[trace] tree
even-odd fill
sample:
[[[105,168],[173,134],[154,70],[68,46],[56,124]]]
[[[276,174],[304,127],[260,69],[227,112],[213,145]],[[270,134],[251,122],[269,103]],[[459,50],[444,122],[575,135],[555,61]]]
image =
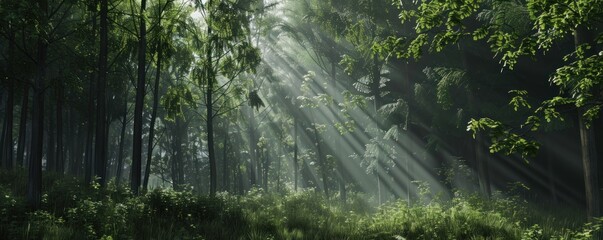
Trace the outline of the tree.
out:
[[[130,185],[132,192],[137,195],[141,184],[142,152],[142,139],[143,103],[145,94],[146,80],[146,31],[146,20],[145,16],[146,0],[142,0],[141,2],[139,14],[139,29],[138,52],[138,75],[136,87],[136,97],[134,117],[133,149]]]
[[[231,110],[227,105],[223,104],[229,94],[234,93],[235,89],[239,91],[241,86],[233,83],[241,73],[254,70],[259,61],[259,52],[248,42],[249,22],[248,12],[253,1],[247,0],[220,1],[210,0],[204,4],[198,3],[206,25],[203,42],[204,47],[201,49],[200,56],[204,56],[201,65],[202,69],[196,69],[196,76],[199,86],[205,91],[205,105],[206,109],[205,120],[207,135],[207,147],[210,169],[210,195],[214,196],[217,189],[217,168],[214,144],[214,118]],[[198,39],[201,33],[197,33]]]
[[[157,110],[159,102],[159,85],[161,74],[162,63],[164,56],[164,51],[168,51],[165,47],[166,41],[162,39],[171,37],[170,35],[166,36],[163,31],[162,22],[164,12],[172,5],[172,1],[168,0],[163,6],[159,1],[157,20],[156,26],[157,30],[156,31],[157,33],[155,37],[156,39],[155,52],[157,53],[156,62],[156,72],[153,90],[153,103],[149,131],[149,139],[147,147],[147,158],[143,183],[143,190],[147,191],[148,184],[151,168],[152,152],[153,154],[155,131],[155,125],[157,114]]]
[[[108,60],[108,0],[100,0],[100,26],[99,31],[100,31],[98,71],[97,90],[96,132],[95,145],[95,160],[94,175],[99,178],[99,183],[104,187],[107,181],[106,171],[107,167],[107,147],[108,141],[107,130],[108,124],[107,120],[106,107],[107,102],[106,97],[107,93],[106,90],[107,86]]]
[[[39,32],[37,38],[37,59],[36,57],[37,75],[34,84],[34,89],[32,123],[31,155],[29,165],[28,187],[27,196],[28,202],[31,208],[35,209],[39,209],[41,204],[42,178],[41,180],[42,172],[43,138],[44,102],[44,92],[46,76],[46,64],[48,45],[48,38],[43,32]],[[48,11],[48,2],[45,0],[39,0],[36,7],[39,9],[39,21],[41,26],[46,26],[48,23],[48,17],[46,14]]]
[[[571,106],[579,109],[579,126],[581,138],[588,218],[600,215],[598,208],[599,203],[597,177],[591,170],[597,165],[597,161],[594,138],[594,130],[588,129],[591,122],[599,116],[600,102],[601,96],[595,92],[601,85],[601,57],[594,51],[593,38],[589,37],[588,31],[598,32],[594,22],[600,21],[603,7],[599,1],[586,0],[578,1],[564,1],[530,0],[524,6],[497,1],[486,2],[464,1],[459,2],[447,1],[432,1],[417,3],[418,6],[408,7],[401,2],[393,3],[402,8],[400,16],[402,21],[414,25],[416,34],[411,38],[390,37],[383,42],[384,50],[394,52],[400,57],[419,57],[427,45],[431,51],[442,51],[446,46],[456,43],[464,37],[471,37],[475,40],[486,40],[493,52],[499,54],[501,63],[506,67],[512,70],[522,56],[533,56],[550,51],[554,44],[562,44],[565,37],[574,36],[575,49],[563,58],[564,65],[551,74],[550,82],[558,88],[558,94],[552,98],[543,101],[526,120],[519,131],[511,131],[508,126],[490,118],[484,118],[470,121],[468,128],[474,131],[474,136],[478,135],[476,131],[488,129],[493,143],[490,147],[490,152],[519,153],[525,158],[532,156],[539,148],[538,144],[525,138],[525,132],[534,132],[540,129],[542,117],[548,122],[562,117],[557,108]],[[526,91],[513,91],[514,97],[510,100],[515,109],[532,106],[525,100]],[[508,28],[526,18],[534,31],[520,31],[521,28]],[[485,24],[475,25],[483,16],[491,16]],[[512,12],[521,16],[508,16]],[[508,11],[514,8],[524,11]],[[519,14],[526,14],[529,18],[523,17]]]

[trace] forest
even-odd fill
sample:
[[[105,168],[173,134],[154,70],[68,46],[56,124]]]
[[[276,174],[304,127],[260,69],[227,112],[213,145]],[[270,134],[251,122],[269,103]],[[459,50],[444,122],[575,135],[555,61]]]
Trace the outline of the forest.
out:
[[[231,0],[0,0],[0,239],[480,239],[603,239],[603,219],[599,160],[603,155],[603,0]]]

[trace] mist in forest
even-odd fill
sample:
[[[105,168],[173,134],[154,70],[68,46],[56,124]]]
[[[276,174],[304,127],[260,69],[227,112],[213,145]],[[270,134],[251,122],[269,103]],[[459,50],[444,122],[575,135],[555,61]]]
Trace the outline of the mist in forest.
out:
[[[32,1],[2,0],[0,8],[0,239],[599,239],[602,220],[599,173],[603,171],[603,122],[600,110],[603,104],[603,2],[598,0],[479,0],[399,0],[44,0]]]

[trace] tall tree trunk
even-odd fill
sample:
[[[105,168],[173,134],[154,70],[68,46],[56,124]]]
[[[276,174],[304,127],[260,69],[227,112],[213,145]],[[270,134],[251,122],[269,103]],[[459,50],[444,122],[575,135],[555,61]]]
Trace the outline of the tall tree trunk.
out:
[[[213,79],[209,78],[208,81],[208,89],[206,94],[207,96],[207,116],[206,118],[208,154],[210,169],[210,196],[214,197],[216,192],[217,176],[217,171],[215,155],[214,148],[213,120],[212,101],[213,89],[212,91],[213,85]]]
[[[263,167],[262,165],[263,171],[263,183],[264,189],[267,193],[268,191],[268,187],[269,169],[271,162],[270,156],[269,146],[267,146],[265,150],[265,156],[263,156]]]
[[[595,135],[593,126],[587,128],[584,117],[580,116],[579,119],[579,124],[581,143],[581,149],[584,174],[585,188],[587,212],[588,219],[591,219],[600,215],[600,208],[599,204],[600,200],[599,195],[597,165],[598,162],[594,135]]]
[[[230,189],[230,168],[228,155],[229,133],[230,122],[226,119],[225,128],[223,142],[223,177],[222,187],[224,191],[229,191]]]
[[[108,126],[106,110],[106,92],[108,67],[107,63],[108,55],[108,0],[100,0],[100,19],[99,28],[100,37],[99,60],[98,64],[99,68],[97,86],[97,110],[96,121],[95,158],[95,176],[99,178],[99,182],[102,187],[106,187],[107,150],[108,138],[107,134]]]
[[[338,178],[340,198],[341,202],[345,203],[347,200],[347,193],[345,179],[345,171],[344,166],[341,160],[342,159],[336,159],[338,167]]]
[[[313,128],[314,142],[316,149],[317,158],[319,162],[320,170],[321,175],[323,184],[323,190],[327,199],[329,196],[328,181],[326,165],[326,160],[323,154],[322,148],[321,146],[319,134],[317,129],[316,126],[315,121],[312,125]]]
[[[78,126],[79,122],[79,118],[74,118],[74,123],[76,123],[71,126],[77,126],[77,138],[71,142],[73,151],[74,151],[71,158],[70,163],[69,171],[71,175],[81,176],[82,165],[83,159],[83,151],[84,149],[81,143],[86,141],[85,129],[83,125]]]
[[[256,165],[258,165],[257,150],[257,140],[255,130],[255,114],[253,108],[254,107],[249,107],[249,125],[248,129],[249,135],[249,154],[251,167],[251,171],[249,172],[251,184],[252,187],[254,187],[258,184],[257,181],[257,169]]]
[[[583,163],[585,187],[587,214],[588,219],[591,220],[592,218],[600,216],[600,200],[598,172],[598,165],[597,146],[595,136],[596,136],[595,127],[601,126],[599,121],[589,127],[583,115],[586,109],[580,109],[578,118],[581,143],[582,163]],[[574,33],[574,41],[576,48],[583,44],[593,44],[593,33],[585,26],[582,25],[577,27]],[[595,54],[592,48],[587,54],[588,56]]]
[[[200,167],[201,157],[195,153],[202,152],[202,143],[203,142],[199,141],[198,145],[195,143],[193,144],[194,146],[193,154],[192,154],[194,162],[194,173],[196,177],[194,178],[195,182],[194,185],[199,192],[201,192],[202,186],[202,177],[201,179],[202,174],[200,174]]]
[[[489,175],[488,164],[489,155],[486,151],[486,144],[482,133],[477,132],[474,140],[470,140],[473,145],[472,149],[469,153],[475,161],[480,191],[484,197],[489,198],[491,195],[491,191]],[[482,114],[479,108],[479,98],[474,95],[479,92],[474,84],[470,84],[470,90],[467,95],[468,109],[478,116]],[[478,78],[474,72],[476,64],[474,64],[473,59],[470,52],[464,50],[462,62],[468,78],[473,81]]]
[[[281,175],[280,177],[281,171],[281,160],[277,155],[276,162],[276,187],[275,189],[278,193],[281,189]],[[282,138],[281,139],[282,141]]]
[[[94,150],[93,142],[94,138],[94,121],[95,117],[94,116],[96,112],[95,109],[96,105],[95,104],[96,88],[95,84],[96,78],[96,71],[99,69],[94,69],[90,74],[89,78],[88,97],[88,102],[87,107],[88,113],[87,120],[85,157],[84,162],[84,180],[86,184],[90,184],[92,180],[92,172],[94,167],[93,162],[94,158],[93,154]],[[92,25],[91,28],[91,32],[95,35],[97,31],[97,23],[96,16],[97,0],[92,0],[89,6],[89,10],[90,12]]]
[[[293,160],[294,170],[294,191],[296,191],[296,193],[298,189],[299,175],[299,170],[298,151],[298,122],[297,118],[294,117],[294,156]]]
[[[176,117],[174,128],[175,128],[174,135],[172,142],[173,157],[172,160],[172,178],[173,188],[176,190],[180,190],[184,182],[183,180],[183,176],[182,172],[183,166],[184,152],[182,148],[184,136],[186,133],[186,129],[182,121],[182,117]]]
[[[46,149],[46,159],[47,163],[46,167],[46,171],[50,171],[54,172],[56,168],[56,138],[55,134],[56,126],[54,115],[54,109],[51,101],[49,101],[48,106],[48,115],[49,113],[47,125],[48,126],[47,131],[48,135],[46,139],[48,143]]]
[[[59,78],[58,85],[56,89],[56,121],[57,119],[56,126],[56,130],[57,130],[56,134],[57,139],[56,140],[56,172],[60,174],[64,174],[64,164],[65,160],[64,156],[63,137],[63,82]]]
[[[127,103],[128,102],[127,98],[129,91],[129,87],[128,87],[125,94],[124,102],[124,106],[122,114],[123,116],[121,123],[122,124],[120,134],[120,139],[118,156],[116,170],[116,186],[120,186],[122,176],[123,166],[123,160],[124,156],[123,156],[125,140],[125,135],[127,123],[127,112],[128,108]]]
[[[8,52],[8,71],[9,75],[7,80],[8,84],[7,87],[8,93],[6,106],[4,128],[2,141],[3,145],[1,145],[2,151],[2,160],[4,160],[4,167],[9,170],[11,170],[13,166],[13,151],[14,146],[13,137],[13,116],[14,104],[15,80],[13,72],[15,50],[14,43],[14,32],[11,31],[9,38],[11,38],[9,41]]]
[[[146,58],[146,23],[144,15],[146,7],[146,0],[142,0],[141,4],[139,20],[140,22],[140,36],[138,50],[138,76],[136,94],[136,99],[134,116],[133,151],[132,160],[131,189],[134,194],[138,195],[141,182],[142,151],[142,130],[143,112],[145,89],[145,76],[146,68],[145,70]]]
[[[236,190],[239,195],[243,195],[245,192],[245,187],[243,178],[243,174],[241,170],[240,160],[239,162],[240,156],[239,151],[237,151],[237,155],[234,159],[236,168],[235,169],[236,180],[237,190]]]
[[[207,68],[206,70],[207,74],[207,83],[206,102],[207,106],[206,111],[206,120],[208,148],[208,154],[210,169],[210,196],[214,197],[216,192],[217,176],[217,171],[215,154],[214,149],[213,113],[213,96],[215,76],[213,68],[213,64],[212,60],[213,40],[212,42],[213,36],[211,24],[208,24],[207,31],[207,35],[210,40],[208,45],[206,54]],[[210,9],[209,21],[212,21],[212,14]],[[209,0],[209,5],[212,6],[212,0]]]
[[[93,157],[94,148],[93,150],[94,131],[95,97],[94,98],[95,92],[94,75],[96,74],[91,74],[89,86],[88,112],[86,128],[85,152],[84,163],[84,180],[86,184],[90,184],[92,180],[93,163],[94,155]]]
[[[46,72],[46,66],[48,43],[45,36],[40,32],[37,41],[37,74],[34,85],[34,90],[32,122],[32,127],[31,156],[29,166],[29,172],[27,188],[27,198],[30,208],[35,210],[39,209],[41,204],[42,176],[43,135],[44,105],[44,95]],[[40,11],[40,26],[45,27],[48,22],[47,18],[48,6],[47,0],[39,0],[38,3]]]
[[[335,156],[335,160],[337,165],[337,174],[339,189],[340,199],[344,204],[347,200],[347,194],[346,189],[345,174],[346,170],[343,163],[341,158],[339,156]],[[331,77],[332,85],[333,89],[337,89],[337,84],[336,77],[337,79],[336,65],[336,61],[331,61]],[[342,137],[337,130],[333,128],[332,135],[337,137],[336,142],[336,147],[341,148],[341,141]],[[333,111],[329,111],[332,118],[335,118]]]
[[[157,51],[157,64],[155,80],[153,94],[153,105],[150,122],[149,135],[149,140],[147,148],[147,158],[144,177],[143,186],[143,191],[147,191],[148,187],[148,183],[151,169],[151,164],[153,149],[154,145],[153,145],[155,130],[155,125],[157,113],[159,98],[159,83],[161,72],[162,53],[160,36],[158,36]],[[161,28],[161,16],[158,23],[158,27]]]
[[[21,108],[19,128],[19,134],[17,152],[17,156],[16,160],[19,166],[23,166],[25,161],[24,156],[25,142],[27,131],[27,122],[29,107],[29,87],[27,84],[23,84],[23,88]]]

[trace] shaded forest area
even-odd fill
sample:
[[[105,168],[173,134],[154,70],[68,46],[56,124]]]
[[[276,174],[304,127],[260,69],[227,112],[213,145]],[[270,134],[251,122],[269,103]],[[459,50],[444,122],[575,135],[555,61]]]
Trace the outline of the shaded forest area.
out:
[[[600,158],[603,154],[603,34],[603,0],[183,0],[0,0],[0,238],[18,239],[598,239],[601,220]]]

